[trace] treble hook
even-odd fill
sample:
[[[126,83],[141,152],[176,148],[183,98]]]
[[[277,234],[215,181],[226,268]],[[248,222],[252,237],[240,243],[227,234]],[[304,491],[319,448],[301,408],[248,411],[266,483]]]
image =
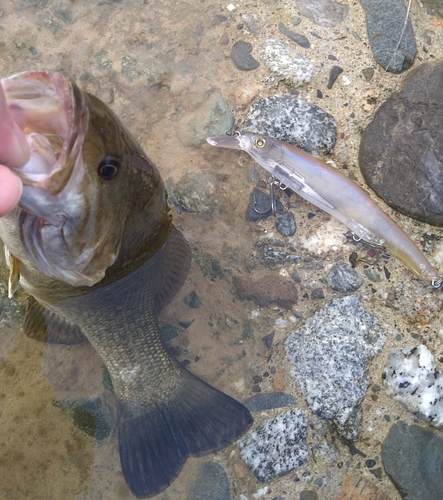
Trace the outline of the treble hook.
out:
[[[278,214],[286,213],[289,209],[288,203],[282,210],[278,209],[277,204],[277,199],[275,195],[275,186],[279,187],[283,191],[288,187],[279,181],[272,175],[267,176],[267,181],[269,185],[270,193],[270,198],[272,214],[274,217]],[[254,211],[259,214],[266,214],[270,210],[261,211],[257,209],[257,205],[254,194]]]

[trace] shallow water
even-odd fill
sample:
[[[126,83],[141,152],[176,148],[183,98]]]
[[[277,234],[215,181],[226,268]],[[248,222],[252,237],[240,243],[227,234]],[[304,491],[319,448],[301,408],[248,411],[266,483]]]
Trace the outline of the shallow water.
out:
[[[244,216],[253,185],[246,176],[254,161],[245,155],[206,146],[192,147],[180,142],[180,125],[210,91],[219,90],[240,122],[252,98],[289,91],[266,86],[268,73],[263,63],[257,71],[242,72],[235,69],[229,56],[233,42],[242,38],[257,47],[261,41],[272,36],[287,42],[276,27],[298,13],[294,1],[238,2],[231,13],[226,4],[206,1],[81,1],[21,0],[0,4],[0,64],[2,77],[22,71],[52,69],[67,71],[83,89],[107,102],[132,132],[166,179],[179,180],[184,173],[193,172],[214,181],[212,219],[184,212],[174,219],[194,250],[195,257],[188,280],[161,320],[179,328],[179,336],[170,343],[182,349],[179,361],[189,360],[188,369],[219,389],[242,401],[255,394],[253,378],[268,373],[260,385],[261,391],[285,390],[296,395],[300,406],[305,409],[303,399],[290,378],[282,343],[294,325],[279,329],[274,321],[291,313],[274,307],[262,308],[237,298],[232,287],[232,275],[261,275],[271,272],[250,258],[256,242],[276,233],[272,218],[260,223],[247,222]],[[120,469],[115,430],[99,441],[85,431],[86,424],[68,403],[100,398],[103,413],[111,423],[115,412],[112,395],[104,384],[102,363],[90,346],[46,346],[25,337],[22,332],[23,296],[9,302],[3,285],[0,362],[0,499],[132,499]],[[373,61],[366,38],[363,11],[359,5],[351,5],[347,19],[335,28],[322,28],[303,18],[303,32],[315,31],[322,39],[311,38],[311,49],[304,52],[316,67],[312,83],[299,89],[299,96],[331,113],[339,124],[334,161],[348,164],[352,176],[364,185],[356,162],[361,129],[367,124],[377,104],[382,103],[405,77],[386,73]],[[398,262],[391,258],[391,280],[372,283],[368,279],[357,293],[364,298],[366,307],[376,313],[390,336],[382,353],[373,360],[370,373],[371,385],[379,385],[389,348],[410,346],[406,338],[396,342],[395,333],[407,330],[434,336],[428,344],[437,358],[442,350],[438,333],[442,327],[437,312],[423,309],[420,300],[428,293],[425,285],[418,284]],[[322,284],[330,266],[341,256],[346,260],[354,248],[341,237],[344,227],[302,199],[294,211],[298,226],[294,244],[301,258],[323,263],[323,269],[309,270],[295,264],[283,268],[288,276],[297,270],[302,278],[296,310],[308,317],[337,294]],[[335,499],[344,480],[359,471],[364,460],[336,440],[343,469],[334,463],[310,461],[307,467],[272,482],[262,498],[297,498],[302,490],[315,489],[321,499]],[[250,498],[265,485],[246,470],[235,444],[212,457],[188,460],[179,478],[158,498],[164,500],[184,499],[204,459],[222,463],[229,477],[232,499]],[[370,457],[380,457],[380,445],[394,420],[400,418],[411,424],[415,418],[387,396],[370,390],[363,402],[363,429],[357,446]],[[420,58],[442,57],[442,36],[414,2],[411,13],[418,46],[425,44],[427,30],[433,29],[434,44],[430,53],[419,49]],[[409,312],[386,306],[385,296],[399,280],[414,293]],[[442,231],[395,214],[395,219],[413,235],[427,231],[442,236]],[[344,72],[331,90],[326,90],[329,70],[327,54],[335,54]],[[258,36],[243,31],[240,14],[255,13],[263,24]],[[220,263],[224,277],[205,275],[199,263],[205,253]],[[367,472],[365,476],[394,500],[401,498],[385,473],[379,481]],[[182,299],[194,289],[202,300],[201,308],[191,310]],[[301,299],[304,293],[322,285],[325,291],[325,300]],[[270,351],[260,339],[275,329],[274,348]],[[370,83],[361,78],[361,69],[371,66],[376,70]],[[255,414],[256,423],[277,414],[277,410]],[[319,420],[307,410],[308,421],[319,428]],[[319,236],[314,247],[307,242],[313,233]],[[223,34],[229,38],[227,46],[219,43]],[[246,327],[252,328],[253,336],[243,335]],[[227,18],[219,23],[214,20],[217,14]],[[185,330],[178,321],[193,323]],[[329,226],[337,242],[331,245]],[[311,481],[323,477],[323,487]],[[351,32],[357,32],[362,41],[358,42]],[[412,325],[408,315],[419,318]],[[317,89],[323,90],[323,98],[317,97]],[[315,442],[314,431],[307,441]],[[391,415],[390,424],[382,415]]]

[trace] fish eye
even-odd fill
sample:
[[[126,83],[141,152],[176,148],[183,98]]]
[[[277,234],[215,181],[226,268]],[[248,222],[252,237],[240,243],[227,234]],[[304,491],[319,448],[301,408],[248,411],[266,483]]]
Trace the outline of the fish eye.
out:
[[[120,162],[117,160],[109,156],[108,156],[103,160],[101,161],[98,168],[98,172],[101,177],[105,180],[110,180],[114,178],[118,172],[120,167]]]
[[[260,138],[256,138],[254,142],[255,142],[255,144],[258,148],[262,148],[265,147],[266,141],[264,138],[258,137]]]

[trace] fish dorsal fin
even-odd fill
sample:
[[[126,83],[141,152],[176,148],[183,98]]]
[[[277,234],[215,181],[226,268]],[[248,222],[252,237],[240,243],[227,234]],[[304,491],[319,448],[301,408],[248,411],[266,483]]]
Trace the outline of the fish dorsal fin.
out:
[[[164,247],[160,250],[161,254],[161,260],[158,264],[157,284],[155,298],[155,306],[157,311],[161,310],[168,304],[181,288],[185,281],[188,274],[191,263],[191,251],[188,244],[180,232],[174,227],[169,235]]]
[[[12,298],[16,291],[19,283],[20,277],[20,261],[16,257],[12,255],[8,248],[5,245],[4,249],[5,253],[5,257],[6,263],[9,268],[8,289],[8,298]]]
[[[78,326],[69,322],[43,306],[33,296],[27,296],[26,301],[26,309],[23,328],[25,333],[28,337],[38,341],[59,344],[71,345],[83,343],[87,340]]]

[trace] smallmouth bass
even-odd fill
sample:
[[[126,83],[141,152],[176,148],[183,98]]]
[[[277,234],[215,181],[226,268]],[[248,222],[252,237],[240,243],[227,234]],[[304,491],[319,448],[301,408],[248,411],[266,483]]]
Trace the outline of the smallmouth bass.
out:
[[[35,337],[47,330],[49,342],[76,343],[87,339],[101,356],[110,374],[117,400],[117,422],[120,458],[124,477],[133,493],[140,498],[153,497],[172,483],[189,455],[199,456],[216,451],[230,444],[248,429],[252,422],[251,414],[243,405],[207,384],[183,368],[166,351],[160,338],[157,313],[172,299],[186,279],[191,259],[189,246],[172,222],[165,189],[159,173],[132,136],[108,107],[97,98],[81,90],[66,76],[58,72],[41,71],[18,74],[0,81],[12,119],[24,133],[30,147],[30,159],[24,166],[13,170],[22,178],[24,186],[19,206],[11,213],[0,219],[0,237],[4,243],[11,271],[9,289],[11,296],[19,284],[29,295],[24,324],[25,333]]]

